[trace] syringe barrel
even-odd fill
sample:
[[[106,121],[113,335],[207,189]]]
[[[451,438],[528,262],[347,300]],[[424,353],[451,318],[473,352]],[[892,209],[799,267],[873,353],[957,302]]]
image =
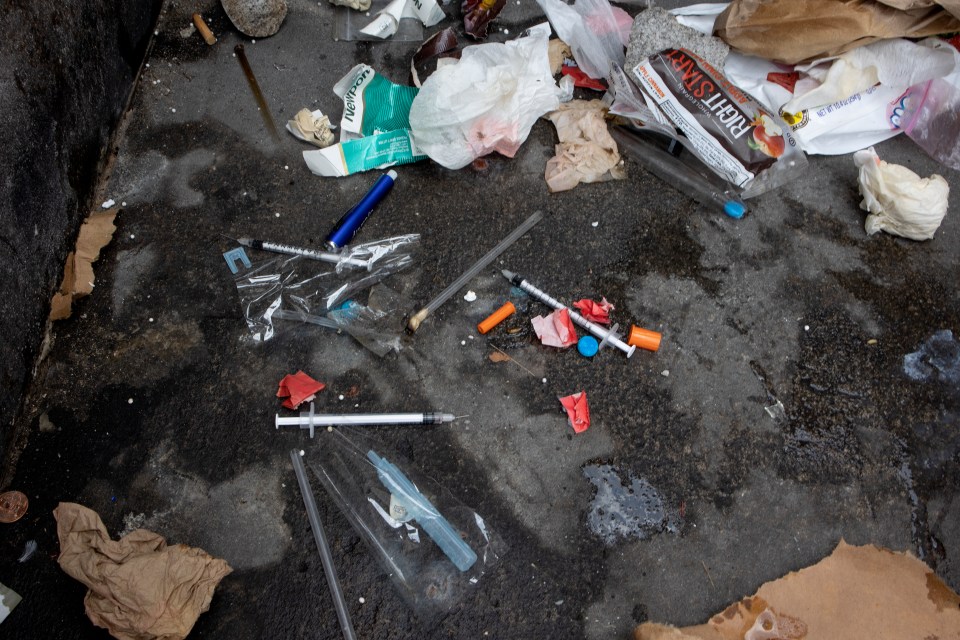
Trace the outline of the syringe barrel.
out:
[[[276,421],[277,426],[300,426],[307,427],[311,425],[315,427],[340,426],[426,424],[438,424],[454,421],[455,415],[437,412],[419,413],[367,414],[343,414],[333,415],[311,414],[308,410],[300,413],[300,417],[285,417],[277,416]]]

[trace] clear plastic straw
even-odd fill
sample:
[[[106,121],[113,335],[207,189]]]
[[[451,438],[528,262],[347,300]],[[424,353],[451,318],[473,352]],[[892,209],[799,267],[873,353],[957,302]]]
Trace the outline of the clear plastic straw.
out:
[[[347,609],[336,573],[333,559],[317,509],[314,497],[299,451],[293,448],[290,455],[313,532],[335,608],[343,634],[345,640],[356,640],[355,632]]]
[[[438,308],[458,291],[481,270],[488,265],[542,219],[543,215],[541,211],[536,211],[520,225],[431,301],[422,309],[410,318],[407,327],[411,333],[416,331],[427,316]]]

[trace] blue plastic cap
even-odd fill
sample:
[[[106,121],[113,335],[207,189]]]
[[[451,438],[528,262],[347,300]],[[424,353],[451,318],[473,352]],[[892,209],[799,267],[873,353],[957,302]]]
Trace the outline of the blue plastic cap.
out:
[[[724,212],[730,217],[736,219],[741,219],[746,211],[746,206],[741,202],[732,200],[726,202],[724,205]]]
[[[579,353],[585,357],[592,357],[597,354],[599,347],[598,341],[592,336],[583,336],[578,340],[577,347]]]

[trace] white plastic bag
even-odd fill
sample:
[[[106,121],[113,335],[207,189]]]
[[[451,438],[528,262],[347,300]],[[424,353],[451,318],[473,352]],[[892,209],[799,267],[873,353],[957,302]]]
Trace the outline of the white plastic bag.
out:
[[[549,25],[545,23],[530,29],[524,37],[505,43],[488,43],[466,47],[459,62],[442,66],[427,79],[413,102],[410,113],[410,125],[417,147],[436,162],[449,169],[462,168],[477,158],[495,151],[512,158],[528,135],[535,121],[544,114],[557,108],[559,104],[559,90],[551,75],[548,54]]]
[[[948,206],[949,184],[940,176],[935,174],[927,178],[922,178],[908,168],[882,161],[872,148],[854,153],[854,161],[859,169],[860,192],[863,197],[860,207],[870,212],[865,223],[866,232],[872,235],[882,230],[892,234],[916,240],[931,240],[946,214]]]

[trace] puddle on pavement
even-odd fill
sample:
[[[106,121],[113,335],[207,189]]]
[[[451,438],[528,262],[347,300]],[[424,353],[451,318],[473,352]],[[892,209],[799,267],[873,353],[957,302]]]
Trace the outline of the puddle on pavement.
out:
[[[619,470],[609,464],[599,465],[588,465],[583,468],[584,475],[597,488],[587,516],[587,527],[608,546],[622,539],[647,539],[652,535],[664,531],[679,532],[679,523],[675,515],[671,514],[661,494],[645,479],[628,475],[626,485]]]
[[[951,330],[942,330],[935,333],[922,344],[918,350],[905,356],[903,361],[904,373],[913,380],[922,381],[937,379],[948,382],[960,382],[960,346]]]

